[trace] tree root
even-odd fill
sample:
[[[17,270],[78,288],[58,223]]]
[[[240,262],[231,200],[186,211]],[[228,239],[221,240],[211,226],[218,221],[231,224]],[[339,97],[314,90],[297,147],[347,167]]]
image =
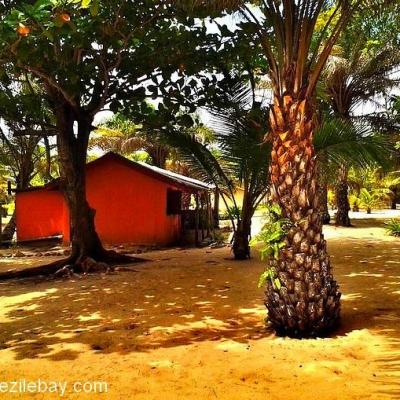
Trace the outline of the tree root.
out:
[[[114,270],[115,265],[142,262],[146,261],[145,259],[119,254],[113,251],[105,251],[99,259],[102,261],[98,261],[88,256],[82,256],[78,257],[73,255],[65,259],[56,261],[49,264],[18,270],[12,270],[4,272],[0,272],[0,281],[23,278],[28,278],[40,276],[69,277],[75,274],[81,273],[85,274],[95,272],[104,272],[108,273]]]

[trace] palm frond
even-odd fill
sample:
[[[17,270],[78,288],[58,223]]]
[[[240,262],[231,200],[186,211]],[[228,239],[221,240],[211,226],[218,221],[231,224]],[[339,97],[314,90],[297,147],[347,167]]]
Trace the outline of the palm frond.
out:
[[[376,134],[373,132],[368,124],[358,123],[354,123],[337,118],[330,117],[325,120],[320,128],[316,131],[314,139],[314,146],[318,157],[329,163],[328,168],[344,165],[365,168],[373,165],[377,165],[385,167],[389,164],[390,154],[392,151],[391,142],[387,136]]]

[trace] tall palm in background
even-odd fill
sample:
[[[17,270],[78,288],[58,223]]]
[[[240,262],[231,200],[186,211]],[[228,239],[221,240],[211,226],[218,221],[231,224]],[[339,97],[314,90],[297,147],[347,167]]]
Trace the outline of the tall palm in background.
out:
[[[113,151],[123,155],[130,155],[141,150],[146,152],[149,156],[152,164],[160,168],[165,168],[167,159],[169,155],[170,151],[169,147],[161,141],[159,132],[155,129],[150,130],[144,129],[142,125],[136,123],[119,112],[96,128],[90,140],[90,148],[97,147],[104,151]]]
[[[137,123],[132,119],[121,113],[117,113],[107,120],[101,123],[92,134],[89,145],[90,149],[98,148],[103,151],[113,151],[125,156],[130,156],[142,161],[146,161],[160,168],[166,168],[167,166],[175,171],[189,175],[190,171],[182,165],[176,157],[173,149],[166,140],[169,135],[164,131],[169,129],[175,132],[177,128],[170,124],[161,128],[155,124],[153,125],[143,125],[143,123]],[[194,135],[201,143],[208,143],[213,140],[213,136],[212,131],[199,122],[195,117],[194,125],[185,129],[190,135]]]
[[[370,124],[360,121],[355,123],[341,118],[337,118],[331,115],[326,115],[319,129],[317,130],[313,141],[317,157],[317,163],[319,175],[319,181],[321,216],[322,221],[329,222],[328,201],[328,184],[333,185],[337,184],[337,178],[343,170],[343,165],[350,166],[354,169],[363,170],[380,167],[386,168],[391,165],[390,154],[393,154],[393,145],[390,136],[378,133],[372,129]]]
[[[387,95],[393,87],[398,84],[399,79],[396,75],[396,70],[400,65],[399,39],[396,31],[387,30],[393,17],[390,13],[383,13],[378,20],[373,22],[356,20],[343,33],[333,55],[329,58],[321,85],[324,92],[323,95],[331,108],[333,115],[350,123],[355,123],[361,119],[364,123],[368,123],[380,130],[388,122],[380,112],[372,112],[362,115],[357,115],[357,108],[368,102],[374,102],[381,95]],[[348,197],[348,174],[351,164],[344,161],[338,172],[335,186],[337,210],[335,224],[342,226],[350,226],[351,222],[348,213],[350,209]]]

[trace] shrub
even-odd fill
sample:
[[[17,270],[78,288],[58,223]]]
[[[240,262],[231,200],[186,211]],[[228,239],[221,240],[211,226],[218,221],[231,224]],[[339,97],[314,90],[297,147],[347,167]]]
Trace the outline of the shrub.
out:
[[[400,220],[396,219],[392,219],[386,222],[385,221],[385,226],[388,233],[393,236],[400,236]]]

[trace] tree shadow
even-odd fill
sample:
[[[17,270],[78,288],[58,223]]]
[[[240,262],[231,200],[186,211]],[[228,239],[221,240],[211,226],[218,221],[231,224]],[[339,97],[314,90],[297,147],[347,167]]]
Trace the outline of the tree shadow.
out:
[[[265,329],[264,319],[266,315],[262,290],[257,290],[258,277],[265,265],[255,257],[250,262],[240,263],[227,259],[227,248],[219,249],[193,249],[153,252],[146,255],[151,261],[133,266],[137,272],[120,272],[109,275],[89,275],[80,279],[36,282],[25,280],[0,283],[0,349],[10,349],[17,360],[44,358],[54,361],[76,360],[83,351],[98,354],[148,352],[160,348],[170,348],[208,341],[233,342],[245,345],[252,341],[267,338],[275,340],[274,334]],[[400,242],[382,242],[371,240],[351,240],[333,239],[328,242],[336,275],[343,293],[341,326],[332,336],[333,340],[347,337],[353,332],[367,330],[379,339],[379,347],[370,348],[376,373],[371,379],[376,388],[376,396],[400,397],[400,388],[398,384],[400,365],[400,306]]]
[[[169,257],[159,254],[160,259],[140,266],[135,264],[136,273],[124,272],[108,275],[89,275],[81,279],[41,282],[17,281],[0,284],[0,291],[3,295],[0,319],[2,331],[0,347],[12,349],[17,360],[42,357],[54,360],[72,359],[85,350],[104,353],[118,352],[122,354],[141,351],[146,352],[159,347],[174,347],[207,340],[232,340],[243,343],[266,336],[264,322],[265,310],[262,305],[263,291],[248,290],[248,295],[238,295],[246,286],[256,288],[257,274],[252,274],[238,285],[235,281],[236,265],[241,269],[240,274],[243,278],[248,267],[221,260],[221,255],[226,255],[225,251],[219,252],[218,259],[211,261],[212,256],[204,251],[207,259],[203,265],[191,269],[190,260],[186,266],[182,266],[182,259],[176,257],[176,263]],[[255,268],[263,269],[260,262]],[[183,252],[190,254],[191,249]]]

